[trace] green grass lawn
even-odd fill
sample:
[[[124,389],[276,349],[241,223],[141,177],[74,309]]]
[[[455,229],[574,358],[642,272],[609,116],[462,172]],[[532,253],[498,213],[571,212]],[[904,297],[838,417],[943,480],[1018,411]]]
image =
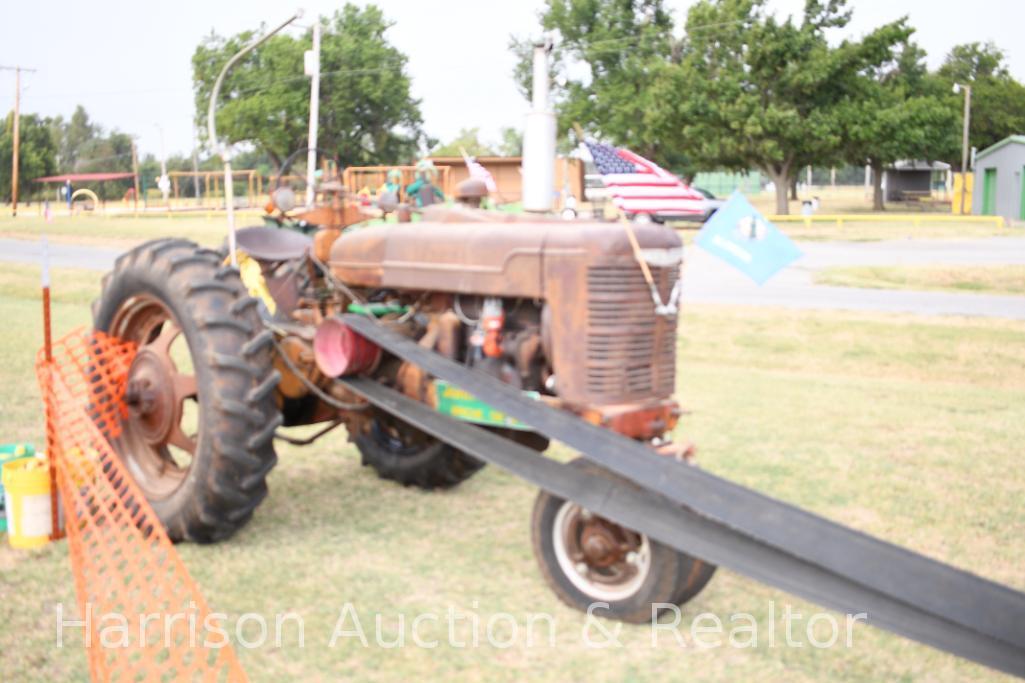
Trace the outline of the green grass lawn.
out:
[[[777,647],[767,646],[770,606],[779,614],[788,605],[806,619],[819,608],[725,570],[719,572],[707,589],[685,608],[685,619],[707,610],[726,621],[732,613],[749,612],[759,621],[760,645],[750,649],[681,647],[666,635],[653,647],[647,627],[622,627],[622,648],[588,649],[581,640],[585,617],[559,604],[537,572],[530,546],[528,521],[535,490],[492,467],[449,493],[424,493],[379,481],[340,434],[306,448],[279,447],[280,463],[269,478],[271,493],[249,525],[228,542],[212,546],[180,545],[181,555],[213,607],[232,618],[249,611],[267,616],[294,610],[305,623],[305,648],[288,629],[283,646],[237,650],[252,680],[660,681],[994,680],[988,670],[866,626],[855,628],[852,649],[782,648],[782,624],[776,623]],[[698,443],[700,464],[715,473],[990,578],[1025,590],[1025,471],[1020,465],[1025,432],[1025,324],[1015,322],[695,306],[683,315],[680,325],[679,399],[693,412],[680,425],[677,436]],[[74,604],[65,542],[27,553],[0,547],[0,680],[69,680],[87,677],[85,657],[73,633],[57,650],[52,603]],[[41,340],[34,270],[15,270],[0,279],[5,332],[0,338],[0,440],[42,440],[42,421],[31,361]],[[374,640],[374,614],[380,614],[387,639],[422,612],[444,615],[449,606],[484,623],[495,613],[508,612],[522,625],[534,613],[551,613],[557,624],[554,647],[543,637],[530,648],[523,637],[509,648],[450,646],[443,625],[424,631],[442,642],[437,649],[379,647]],[[96,293],[97,275],[57,270],[55,312],[58,333],[88,321],[87,301]],[[367,648],[351,637],[327,647],[341,607],[352,604],[370,641]],[[469,621],[463,620],[456,637],[469,638]]]
[[[907,289],[1013,295],[1025,295],[1025,266],[1008,265],[1004,266],[877,266],[831,267],[815,272],[815,283],[820,284],[879,289]]]
[[[37,239],[45,233],[52,241],[127,248],[144,241],[161,237],[174,236],[189,239],[206,246],[218,246],[224,241],[227,231],[225,213],[198,212],[183,214],[146,214],[136,217],[129,214],[117,215],[85,214],[72,217],[61,215],[48,222],[43,217],[33,214],[23,214],[14,219],[8,212],[0,216],[0,238]],[[261,213],[252,211],[236,213],[236,224],[239,228],[251,225],[262,225]]]

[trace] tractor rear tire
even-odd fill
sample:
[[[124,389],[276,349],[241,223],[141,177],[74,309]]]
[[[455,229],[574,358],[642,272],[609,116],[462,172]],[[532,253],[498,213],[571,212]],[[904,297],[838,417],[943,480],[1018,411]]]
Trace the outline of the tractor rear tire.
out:
[[[485,463],[421,432],[415,428],[391,416],[379,415],[374,417],[367,433],[357,436],[354,442],[361,454],[362,464],[373,468],[380,478],[395,481],[406,486],[414,486],[426,490],[451,488],[471,477],[481,469]]]
[[[118,257],[113,271],[104,277],[101,296],[93,304],[94,329],[140,345],[128,375],[126,398],[130,410],[122,434],[113,445],[172,539],[211,543],[227,538],[246,523],[267,493],[266,476],[277,462],[272,439],[282,420],[273,394],[280,376],[273,366],[273,333],[265,328],[257,311],[257,300],[249,296],[236,268],[225,265],[220,254],[183,239],[164,239],[146,243]],[[186,434],[183,403],[196,401],[195,434]],[[191,368],[183,368],[184,361],[173,359],[172,345],[183,336]]]

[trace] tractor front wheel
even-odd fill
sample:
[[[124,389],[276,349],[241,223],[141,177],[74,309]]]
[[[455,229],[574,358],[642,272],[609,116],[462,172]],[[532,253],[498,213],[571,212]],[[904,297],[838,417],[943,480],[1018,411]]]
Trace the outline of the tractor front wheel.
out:
[[[657,617],[666,608],[652,608],[657,604],[681,605],[697,595],[713,576],[715,566],[664,545],[646,536],[596,515],[576,504],[542,491],[535,501],[532,518],[532,535],[534,551],[545,580],[563,602],[585,612],[593,603],[606,603],[607,607],[594,613],[632,623],[645,623]],[[582,459],[576,459],[571,465],[604,477],[610,476],[606,471]]]

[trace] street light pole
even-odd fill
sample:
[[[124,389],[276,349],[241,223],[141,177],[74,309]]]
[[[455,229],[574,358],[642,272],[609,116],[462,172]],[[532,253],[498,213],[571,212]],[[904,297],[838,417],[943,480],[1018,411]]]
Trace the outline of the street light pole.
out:
[[[232,266],[237,266],[235,223],[230,144],[226,143],[222,146],[218,144],[215,122],[215,114],[218,97],[221,86],[225,77],[232,67],[244,56],[303,15],[300,9],[284,22],[272,30],[252,42],[230,58],[222,69],[215,82],[211,93],[207,115],[207,120],[209,143],[215,152],[220,152],[224,163],[225,197],[228,226],[228,236],[230,261]]]
[[[316,195],[315,182],[319,109],[321,31],[320,18],[316,17],[312,30],[312,48],[306,59],[306,75],[311,76],[310,115],[309,122],[307,164],[307,178],[305,202],[308,209],[313,207]]]
[[[963,119],[962,154],[961,175],[962,173],[962,185],[960,197],[960,214],[964,216],[965,210],[965,197],[967,190],[967,172],[969,149],[970,114],[971,102],[971,86],[955,83],[953,87],[953,93],[959,93],[962,88],[965,90]]]

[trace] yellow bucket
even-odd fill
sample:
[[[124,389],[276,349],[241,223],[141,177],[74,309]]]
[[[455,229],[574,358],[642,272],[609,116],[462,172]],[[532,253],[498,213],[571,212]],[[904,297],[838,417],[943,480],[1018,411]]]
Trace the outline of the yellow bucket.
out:
[[[9,543],[12,547],[25,549],[39,547],[48,543],[52,530],[49,468],[46,461],[36,458],[29,458],[5,463],[2,469],[2,480],[5,491]]]

